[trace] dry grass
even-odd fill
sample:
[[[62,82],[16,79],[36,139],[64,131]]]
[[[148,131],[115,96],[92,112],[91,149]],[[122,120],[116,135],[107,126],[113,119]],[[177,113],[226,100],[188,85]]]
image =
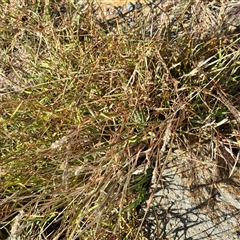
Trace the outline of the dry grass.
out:
[[[166,156],[170,153],[173,146],[188,148],[194,145],[213,138],[219,140],[215,147],[226,146],[225,140],[232,143],[227,147],[233,151],[231,162],[228,166],[232,176],[238,164],[236,153],[239,149],[239,78],[239,36],[236,29],[229,31],[227,20],[222,17],[223,6],[219,4],[194,1],[185,2],[170,8],[162,14],[158,24],[158,31],[146,36],[141,29],[145,26],[149,27],[150,21],[124,32],[119,28],[115,34],[106,33],[90,13],[86,14],[76,5],[67,0],[61,2],[23,1],[3,1],[0,7],[0,67],[1,101],[0,106],[1,140],[1,155],[0,170],[1,184],[0,239],[135,239],[141,222],[137,214],[137,209],[147,193],[149,184],[159,180]],[[174,11],[177,17],[175,22],[170,21]]]

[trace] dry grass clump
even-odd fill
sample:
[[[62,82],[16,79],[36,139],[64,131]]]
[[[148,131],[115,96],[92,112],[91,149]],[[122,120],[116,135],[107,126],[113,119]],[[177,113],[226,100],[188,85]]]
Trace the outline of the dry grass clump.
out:
[[[116,34],[106,33],[94,18],[94,14],[85,14],[77,4],[67,1],[3,1],[0,7],[0,38],[1,130],[1,155],[0,170],[1,184],[0,239],[134,239],[141,223],[137,215],[137,209],[148,192],[148,188],[154,177],[159,179],[165,158],[174,146],[191,146],[193,137],[197,137],[199,143],[212,137],[212,132],[219,141],[230,140],[235,144],[235,149],[239,149],[239,74],[239,36],[237,32],[229,34],[227,22],[223,19],[216,25],[216,16],[212,15],[207,27],[196,11],[201,3],[201,12],[210,18],[211,8],[205,3],[185,2],[175,8],[168,10],[158,23],[158,31],[153,33],[151,37],[144,35],[142,29],[130,28],[126,34],[119,28]],[[169,17],[177,11],[177,20],[173,23]],[[237,164],[231,164],[233,172]]]

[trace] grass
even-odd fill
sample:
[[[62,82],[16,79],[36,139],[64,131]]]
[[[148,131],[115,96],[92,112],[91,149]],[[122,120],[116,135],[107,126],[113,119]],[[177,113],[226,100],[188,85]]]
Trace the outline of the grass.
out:
[[[148,190],[154,178],[160,179],[163,166],[172,149],[180,144],[187,146],[192,146],[192,137],[198,137],[197,144],[212,138],[212,131],[219,141],[230,140],[239,148],[239,122],[237,116],[240,104],[239,91],[240,66],[239,57],[239,34],[230,30],[226,19],[217,14],[221,8],[216,8],[210,3],[195,3],[186,0],[162,14],[158,32],[147,35],[143,34],[143,27],[149,25],[148,18],[141,26],[141,19],[135,28],[128,30],[119,28],[113,35],[104,31],[91,13],[85,14],[80,7],[68,0],[47,2],[37,1],[3,1],[0,7],[0,60],[0,77],[1,89],[0,116],[1,132],[0,136],[1,152],[0,170],[1,184],[0,239],[94,239],[141,239],[141,220],[138,214],[139,205],[147,198]],[[173,11],[179,16],[175,22],[171,22],[170,17]]]

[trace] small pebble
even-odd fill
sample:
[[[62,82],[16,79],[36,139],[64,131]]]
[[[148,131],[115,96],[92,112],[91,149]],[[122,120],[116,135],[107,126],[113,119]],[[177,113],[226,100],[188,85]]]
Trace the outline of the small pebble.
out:
[[[129,11],[134,11],[135,7],[134,4],[132,4],[131,2],[126,5],[126,9]]]
[[[136,7],[135,5],[136,9],[138,9],[142,8],[142,3],[138,1],[136,3]]]

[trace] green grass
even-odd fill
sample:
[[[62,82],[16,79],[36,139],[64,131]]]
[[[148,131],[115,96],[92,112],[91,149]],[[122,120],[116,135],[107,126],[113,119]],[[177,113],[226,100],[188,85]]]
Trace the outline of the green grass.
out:
[[[132,29],[126,34],[119,29],[115,34],[105,33],[93,16],[82,13],[79,7],[66,0],[60,9],[59,1],[50,1],[49,6],[39,1],[32,1],[22,6],[13,1],[3,1],[0,7],[0,81],[1,85],[0,120],[0,175],[1,179],[0,198],[0,239],[6,239],[10,236],[20,239],[125,239],[141,239],[141,232],[138,228],[141,222],[136,209],[147,195],[154,168],[159,161],[164,161],[170,150],[179,140],[190,146],[189,134],[199,134],[199,143],[211,137],[212,130],[220,137],[237,141],[239,136],[239,124],[227,105],[217,95],[218,90],[226,97],[232,105],[239,109],[240,104],[239,91],[239,35],[228,31],[228,24],[215,25],[210,22],[208,26],[197,13],[191,17],[182,14],[198,7],[187,3],[178,8],[179,18],[174,24],[170,24],[168,17],[159,27],[159,32],[151,37],[143,36],[141,29]],[[142,167],[143,170],[136,176],[136,170]],[[208,9],[207,4],[201,4],[201,8]],[[203,128],[207,129],[201,134]]]

